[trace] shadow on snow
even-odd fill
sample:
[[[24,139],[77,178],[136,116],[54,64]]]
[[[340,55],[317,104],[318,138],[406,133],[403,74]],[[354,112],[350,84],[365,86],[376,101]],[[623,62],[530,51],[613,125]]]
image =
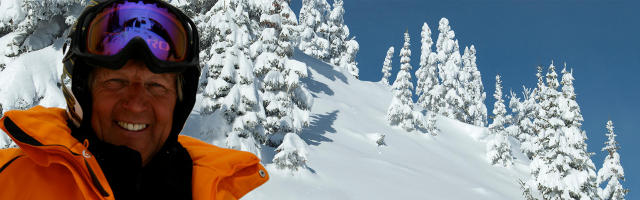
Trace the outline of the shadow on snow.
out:
[[[336,121],[337,117],[338,109],[328,113],[311,116],[312,120],[309,127],[304,129],[301,135],[302,138],[307,144],[317,146],[323,142],[332,142],[334,141],[324,136],[327,133],[336,133],[336,129],[332,127],[334,122]]]
[[[330,96],[333,96],[334,94],[333,90],[332,90],[325,84],[321,82],[319,82],[315,80],[310,77],[307,77],[300,80],[307,85],[309,90],[314,98],[315,98],[319,97],[315,94],[320,93],[324,93]]]
[[[308,67],[313,69],[320,74],[329,79],[333,81],[337,79],[339,79],[346,84],[348,84],[348,80],[346,76],[342,73],[333,69],[335,67],[322,61],[312,57],[305,54],[301,51],[297,49],[294,52],[294,58],[299,61],[305,63]],[[313,74],[310,74],[309,77],[312,77]]]

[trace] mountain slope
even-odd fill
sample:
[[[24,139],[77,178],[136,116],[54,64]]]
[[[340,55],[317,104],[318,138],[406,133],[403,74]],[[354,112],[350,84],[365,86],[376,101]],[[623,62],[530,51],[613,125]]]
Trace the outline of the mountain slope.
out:
[[[267,162],[267,167],[272,176],[271,180],[248,195],[246,199],[522,199],[518,181],[528,176],[528,162],[520,155],[513,168],[492,167],[485,159],[485,139],[488,129],[465,124],[445,118],[439,118],[437,125],[443,132],[435,137],[417,131],[408,132],[396,127],[390,127],[385,119],[387,108],[391,100],[390,88],[379,83],[360,81],[347,74],[333,70],[331,66],[296,51],[294,58],[308,65],[310,76],[303,80],[315,97],[311,125],[303,131],[301,136],[309,145],[309,171],[294,173],[280,171]],[[376,141],[381,133],[385,135],[386,146],[378,146]],[[265,161],[269,161],[270,157],[262,155]]]

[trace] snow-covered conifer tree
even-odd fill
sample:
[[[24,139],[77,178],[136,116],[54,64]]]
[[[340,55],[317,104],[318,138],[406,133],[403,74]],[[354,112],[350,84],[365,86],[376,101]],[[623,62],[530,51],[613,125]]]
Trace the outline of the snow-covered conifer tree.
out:
[[[274,158],[273,161],[278,169],[289,169],[295,171],[302,168],[306,168],[307,156],[307,144],[296,134],[291,132],[286,134],[282,143],[276,150],[277,153]]]
[[[212,9],[217,2],[222,1],[224,5],[224,0],[215,1],[205,0],[165,0],[178,8],[180,8],[184,13],[193,18],[203,16]]]
[[[220,3],[206,14],[206,19],[198,24],[201,28],[206,30],[203,35],[205,41],[210,41],[210,47],[204,50],[203,62],[209,71],[206,71],[207,84],[203,93],[203,100],[201,108],[201,114],[208,115],[213,113],[220,107],[222,98],[228,94],[229,90],[236,82],[230,79],[235,76],[235,66],[231,65],[236,58],[231,53],[227,53],[227,49],[234,47],[233,40],[236,36],[231,34],[237,34],[237,28],[233,19],[230,15],[233,15],[233,9],[223,6],[224,2],[220,0]],[[225,81],[221,76],[224,67],[225,77],[230,81]],[[226,61],[230,61],[228,66],[225,68]]]
[[[1,11],[0,18],[0,35],[2,38],[4,46],[0,46],[0,72],[5,70],[7,65],[12,62],[24,53],[39,50],[49,46],[55,43],[62,44],[68,34],[71,27],[75,22],[77,17],[88,2],[83,0],[3,0],[0,4]],[[22,110],[27,109],[40,104],[41,100],[50,98],[52,96],[45,94],[47,90],[36,90],[32,92],[22,91],[17,91],[12,94],[5,90],[0,89],[0,93],[4,98],[2,104],[4,111],[17,109]],[[51,83],[59,83],[59,74],[55,75],[51,74]],[[48,84],[42,82],[50,80],[33,80],[33,85]],[[53,88],[62,86],[53,84]],[[12,85],[9,81],[4,83]]]
[[[464,122],[468,124],[472,124],[473,122],[470,115],[472,102],[472,98],[473,92],[471,89],[470,80],[471,82],[471,60],[470,62],[471,53],[469,47],[465,47],[463,53],[461,57],[461,67],[458,73],[457,77],[459,85],[462,88],[457,88],[458,94],[462,102],[460,106],[461,106],[460,112],[456,112],[456,117],[459,121]]]
[[[529,159],[533,159],[534,153],[540,148],[536,146],[535,137],[534,126],[532,118],[534,115],[536,102],[533,96],[535,96],[535,90],[531,90],[523,86],[523,98],[522,102],[512,91],[509,105],[514,115],[512,122],[506,129],[508,133],[516,138],[520,143],[520,149]]]
[[[8,57],[14,57],[26,52],[38,50],[53,44],[56,39],[61,38],[67,35],[69,29],[86,5],[88,1],[80,0],[23,0],[7,1],[3,0],[2,3],[5,8],[9,8],[13,7],[18,8],[10,11],[2,11],[10,13],[0,15],[0,35],[7,38],[10,42],[5,46],[0,48],[0,53]],[[9,60],[0,60],[0,69],[4,68]]]
[[[574,126],[580,129],[581,123],[583,120],[579,106],[576,101],[576,95],[574,90],[573,83],[574,78],[571,72],[567,71],[566,67],[562,69],[562,74],[563,74],[561,83],[562,85],[562,94],[559,105],[563,113],[562,117],[566,125],[570,126]]]
[[[566,70],[566,64],[562,71],[562,93],[558,99],[558,104],[560,111],[562,120],[564,121],[565,127],[561,129],[565,141],[566,149],[560,151],[570,158],[567,162],[568,167],[567,171],[568,175],[564,179],[565,184],[572,186],[577,185],[574,187],[567,187],[568,195],[583,198],[598,199],[595,166],[590,157],[592,153],[588,152],[586,142],[587,138],[586,134],[581,128],[583,118],[578,104],[576,101],[576,96],[573,85],[573,73]]]
[[[548,127],[548,122],[546,118],[547,112],[548,111],[543,108],[542,103],[545,99],[545,94],[548,89],[543,77],[542,72],[542,66],[537,66],[537,71],[536,76],[537,80],[537,84],[536,88],[532,91],[531,98],[533,98],[532,106],[533,111],[530,113],[529,118],[531,118],[533,122],[533,134],[531,139],[529,142],[529,146],[531,151],[527,156],[534,156],[528,158],[531,159],[542,150],[542,145],[539,137],[542,137],[542,133],[544,132],[544,127]]]
[[[439,109],[444,105],[438,105],[438,103],[445,103],[441,99],[442,97],[442,86],[440,83],[436,73],[437,54],[431,51],[433,43],[431,36],[431,31],[426,22],[422,25],[421,40],[421,46],[420,67],[416,72],[416,77],[417,81],[416,92],[418,96],[418,103],[422,108],[427,110],[427,114],[425,118],[424,127],[427,131],[433,135],[437,135],[439,131],[435,125],[436,115],[439,111]]]
[[[326,61],[347,71],[356,78],[358,78],[359,69],[357,67],[355,60],[356,55],[359,49],[359,45],[355,39],[356,38],[349,38],[349,34],[350,34],[348,26],[344,24],[344,15],[343,0],[334,0],[332,9],[329,15],[329,19],[328,23],[329,27],[329,33],[330,51]]]
[[[325,60],[329,54],[330,43],[328,39],[329,33],[328,16],[331,9],[326,0],[303,0],[299,16],[299,18],[301,29],[301,34],[299,47],[304,53],[321,60]]]
[[[533,96],[536,102],[536,108],[534,120],[534,123],[536,130],[537,135],[543,131],[543,127],[547,126],[545,118],[546,116],[546,112],[542,107],[542,103],[545,99],[546,97],[545,95],[547,91],[546,90],[548,89],[547,85],[544,81],[544,77],[542,74],[542,66],[538,66],[536,76],[537,80],[537,84],[536,89],[535,89],[533,94],[536,94]]]
[[[309,124],[309,113],[313,100],[304,83],[300,83],[300,78],[307,77],[307,66],[303,63],[290,59],[293,53],[293,46],[291,42],[295,37],[294,28],[295,22],[295,16],[289,7],[287,0],[275,0],[262,4],[264,11],[260,18],[262,30],[258,41],[251,46],[251,54],[255,59],[254,75],[261,81],[260,90],[266,115],[266,120],[262,122],[265,128],[266,138],[263,143],[272,147],[281,147],[273,160],[283,167],[294,169],[302,167],[304,163],[293,161],[305,160],[304,149],[298,145],[301,140],[298,135],[304,127]],[[275,161],[280,158],[287,158],[291,162]],[[293,163],[296,165],[285,165],[285,163]],[[298,148],[297,150],[291,149],[293,147]],[[290,153],[294,151],[298,153]]]
[[[481,74],[477,67],[476,60],[476,50],[473,44],[470,48],[466,48],[463,57],[463,70],[459,77],[464,88],[464,92],[461,93],[464,101],[462,110],[464,113],[461,117],[467,118],[466,122],[478,126],[484,126],[487,122],[487,109],[484,103],[486,96],[481,78]]]
[[[343,18],[345,10],[344,11],[343,4],[344,4],[343,0],[334,0],[332,6],[333,7],[329,14],[329,22],[328,20],[329,30],[330,51],[328,61],[332,64],[339,66],[340,62],[341,54],[346,49],[344,44],[347,37],[349,33],[349,29],[344,24],[344,18]]]
[[[52,44],[54,39],[63,36],[64,32],[75,22],[77,17],[84,8],[86,1],[80,0],[25,0],[21,1],[14,1],[22,8],[12,16],[2,16],[10,18],[1,19],[0,28],[15,32],[13,43],[9,44],[8,49],[5,50],[5,55],[10,56],[15,56],[21,53],[40,49]],[[7,1],[9,4],[11,1]]]
[[[411,72],[410,58],[411,54],[410,45],[410,37],[407,30],[404,35],[404,45],[400,52],[401,60],[401,67],[392,86],[394,96],[387,111],[387,119],[391,125],[398,125],[407,131],[410,131],[414,129],[413,106],[413,101],[411,97],[412,95],[413,85],[411,81]]]
[[[391,76],[392,64],[392,60],[394,52],[394,47],[392,46],[388,49],[383,65],[382,70],[383,76],[380,82],[381,82],[386,85],[389,85],[389,77]]]
[[[430,60],[430,55],[433,53],[431,49],[433,44],[431,37],[431,31],[426,22],[422,25],[421,40],[420,68],[415,71],[417,80],[416,93],[419,97],[418,102],[422,107],[428,110],[433,110],[433,108],[426,108],[433,105],[428,105],[431,98],[429,91],[435,86],[439,84],[439,81],[435,75],[435,60]]]
[[[227,147],[240,150],[248,151],[260,156],[260,141],[264,141],[264,129],[260,123],[266,117],[258,91],[257,79],[253,76],[253,63],[250,58],[248,48],[251,42],[248,27],[249,17],[246,11],[247,5],[246,0],[224,0],[217,3],[206,15],[207,21],[203,21],[201,27],[216,35],[205,35],[213,37],[206,39],[212,42],[211,46],[204,51],[210,53],[203,57],[210,58],[204,62],[208,68],[206,77],[208,81],[202,94],[201,113],[205,118],[210,117],[223,116],[224,119],[211,119],[215,120],[224,120],[226,125],[219,129],[212,129],[208,126],[203,126],[202,134],[207,135],[218,134],[222,130],[227,137],[226,142]],[[218,111],[222,115],[212,115]]]
[[[493,137],[487,144],[487,159],[494,165],[501,165],[507,167],[513,165],[513,157],[505,128],[506,124],[510,123],[510,116],[506,116],[506,108],[504,102],[502,98],[502,87],[501,82],[500,75],[496,75],[496,87],[494,95],[496,101],[494,104],[493,115],[494,113],[493,123],[489,125],[489,129]]]
[[[541,146],[530,164],[531,177],[525,186],[529,189],[533,190],[535,195],[545,199],[563,199],[563,194],[566,188],[562,180],[564,172],[565,166],[564,155],[560,153],[561,129],[565,125],[561,118],[559,109],[557,103],[559,97],[557,75],[555,72],[555,67],[552,63],[548,71],[546,78],[547,87],[545,87],[540,95],[540,100],[541,109],[539,115],[544,115],[535,120],[543,121],[539,127],[541,129],[536,138],[536,142]],[[541,76],[538,75],[540,81]]]
[[[462,109],[463,102],[458,90],[462,88],[459,83],[458,76],[461,66],[461,57],[457,40],[454,40],[455,34],[449,25],[448,19],[442,18],[439,23],[439,30],[440,32],[436,44],[436,48],[438,64],[437,64],[439,76],[443,86],[444,98],[439,101],[444,101],[444,103],[437,103],[445,106],[438,109],[440,114],[453,119],[459,119],[459,113],[463,112]]]
[[[608,140],[605,143],[605,147],[602,148],[602,151],[606,151],[608,153],[604,161],[602,168],[598,172],[597,180],[598,186],[606,182],[607,183],[604,189],[600,191],[600,197],[604,200],[623,200],[625,195],[629,191],[623,188],[620,181],[624,181],[624,170],[621,165],[620,161],[620,157],[617,151],[619,148],[617,141],[615,139],[616,135],[613,130],[614,128],[613,123],[610,119],[606,125],[608,131],[607,136]]]
[[[356,38],[354,37],[350,39],[346,41],[345,40],[346,51],[341,54],[340,62],[340,66],[342,66],[342,68],[346,70],[353,76],[357,79],[359,78],[359,69],[355,60],[360,47],[358,42],[354,39]]]
[[[555,68],[552,62],[546,76],[547,87],[542,90],[541,99],[541,107],[544,111],[544,121],[541,132],[537,134],[536,141],[541,147],[535,154],[533,160],[530,164],[531,177],[527,183],[525,188],[529,190],[535,190],[534,196],[538,196],[544,199],[598,199],[595,183],[595,177],[594,166],[589,157],[590,154],[586,152],[586,147],[584,133],[579,128],[579,124],[574,121],[565,121],[564,114],[568,111],[561,109],[560,103],[562,102],[563,96],[558,90],[559,85]]]

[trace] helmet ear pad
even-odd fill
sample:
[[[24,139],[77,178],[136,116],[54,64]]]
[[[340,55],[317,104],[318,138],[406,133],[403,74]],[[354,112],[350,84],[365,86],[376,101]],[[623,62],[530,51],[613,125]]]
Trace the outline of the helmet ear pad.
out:
[[[196,96],[200,75],[200,70],[197,68],[189,68],[182,72],[178,74],[178,79],[180,88],[178,89],[182,94],[182,98],[178,98],[173,114],[173,120],[172,129],[168,140],[173,141],[177,141],[177,136],[182,130],[194,106],[196,100]]]
[[[90,77],[94,67],[78,60],[73,68],[71,79],[71,89],[74,96],[81,109],[81,113],[78,113],[80,118],[80,127],[89,129],[82,129],[85,130],[92,129],[91,123],[92,103],[91,88],[90,90],[89,83],[92,78]],[[72,108],[69,106],[68,110]]]

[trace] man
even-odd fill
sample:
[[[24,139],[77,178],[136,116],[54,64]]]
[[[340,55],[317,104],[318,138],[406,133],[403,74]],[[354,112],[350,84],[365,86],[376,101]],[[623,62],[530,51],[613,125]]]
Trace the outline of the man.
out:
[[[0,150],[0,199],[238,199],[268,180],[268,175],[256,156],[251,153],[219,148],[189,137],[178,136],[194,104],[200,73],[198,35],[194,23],[178,9],[159,0],[108,0],[88,6],[80,16],[69,37],[70,41],[64,59],[63,90],[68,106],[67,110],[37,106],[25,111],[8,111],[0,121],[0,126],[15,142],[20,148]],[[71,89],[64,83],[70,81]]]

